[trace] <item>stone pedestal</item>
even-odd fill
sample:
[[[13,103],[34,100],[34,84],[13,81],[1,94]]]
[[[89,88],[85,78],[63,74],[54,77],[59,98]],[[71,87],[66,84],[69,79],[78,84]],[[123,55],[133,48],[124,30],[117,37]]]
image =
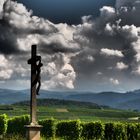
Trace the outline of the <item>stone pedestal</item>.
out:
[[[42,127],[41,125],[28,125],[24,126],[26,127],[26,136],[27,140],[40,140],[40,131]]]

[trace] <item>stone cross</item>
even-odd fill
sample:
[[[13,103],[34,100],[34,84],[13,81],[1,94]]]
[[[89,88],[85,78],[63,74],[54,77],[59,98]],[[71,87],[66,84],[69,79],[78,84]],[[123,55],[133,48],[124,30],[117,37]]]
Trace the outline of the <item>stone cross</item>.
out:
[[[41,68],[43,65],[41,62],[41,56],[38,56],[36,50],[37,52],[37,47],[36,45],[32,45],[31,48],[31,59],[28,60],[28,64],[31,64],[31,91],[30,108],[30,125],[25,126],[27,129],[27,140],[40,140],[40,130],[42,126],[38,125],[37,121],[37,117],[36,113],[37,111],[37,107],[36,94],[37,96],[39,94],[39,90],[41,85],[40,76]]]

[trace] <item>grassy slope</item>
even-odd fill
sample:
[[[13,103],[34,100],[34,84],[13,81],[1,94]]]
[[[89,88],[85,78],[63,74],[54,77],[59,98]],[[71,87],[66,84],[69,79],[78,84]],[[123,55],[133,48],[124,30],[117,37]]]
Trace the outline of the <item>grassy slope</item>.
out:
[[[80,119],[83,121],[93,121],[97,120],[106,121],[128,121],[128,118],[135,117],[140,117],[140,112],[126,111],[122,110],[118,110],[99,106],[96,104],[91,104],[79,102],[75,102],[59,100],[46,100],[42,99],[44,100],[39,100],[38,105],[37,111],[38,113],[38,119],[51,118],[51,117],[62,120],[67,119]],[[26,101],[25,105],[23,102],[18,104],[9,106],[0,106],[0,114],[6,113],[8,115],[12,117],[12,116],[16,116],[25,114],[29,114],[29,106]]]

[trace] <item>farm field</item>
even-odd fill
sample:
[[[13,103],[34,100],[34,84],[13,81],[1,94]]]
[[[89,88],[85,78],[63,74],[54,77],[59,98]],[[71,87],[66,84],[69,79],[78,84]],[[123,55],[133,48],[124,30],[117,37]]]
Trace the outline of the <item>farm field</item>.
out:
[[[93,105],[86,103],[66,101],[65,103],[65,101],[49,99],[43,100],[40,99],[37,109],[37,115],[39,120],[43,119],[52,118],[59,120],[75,120],[79,119],[86,122],[97,121],[107,122],[111,121],[130,122],[139,122],[140,112],[128,110],[122,110],[114,109],[107,107],[98,106],[93,104]],[[30,109],[29,107],[29,103],[27,102],[23,102],[12,105],[0,105],[0,114],[6,114],[10,117],[20,116],[25,114],[29,114]]]

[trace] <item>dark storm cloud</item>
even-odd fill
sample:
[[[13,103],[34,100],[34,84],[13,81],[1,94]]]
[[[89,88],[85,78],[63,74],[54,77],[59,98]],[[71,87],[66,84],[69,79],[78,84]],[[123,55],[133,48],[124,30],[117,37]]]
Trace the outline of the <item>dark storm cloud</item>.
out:
[[[121,13],[120,18],[123,19],[122,22],[123,25],[127,25],[125,24],[129,25],[133,24],[137,26],[140,26],[140,21],[139,17],[140,11],[140,1],[138,0],[122,0],[124,1],[120,0],[117,0],[116,3],[116,7],[119,13]]]
[[[137,21],[137,16],[135,21],[131,20],[133,24],[132,26],[128,21],[128,26],[126,21],[129,20],[129,19],[132,15],[128,13],[129,16],[123,18],[121,17],[125,15],[121,11],[121,6],[116,9],[115,9],[111,7],[106,7],[106,6],[101,9],[101,13],[100,17],[95,20],[92,19],[91,16],[83,17],[83,23],[77,30],[74,34],[74,38],[85,49],[87,45],[91,50],[94,50],[94,54],[91,56],[95,59],[94,60],[90,65],[87,60],[85,63],[82,56],[84,52],[80,52],[80,54],[74,57],[72,62],[75,70],[78,75],[77,76],[77,81],[82,78],[83,76],[85,80],[88,75],[88,78],[89,82],[86,81],[87,84],[91,82],[96,85],[97,81],[103,83],[103,80],[107,82],[107,78],[100,80],[95,78],[97,77],[96,73],[102,73],[102,77],[110,77],[109,81],[113,84],[117,85],[121,84],[125,84],[120,82],[125,80],[128,79],[133,76],[136,78],[132,73],[135,71],[138,75],[139,73],[139,26],[136,21]],[[138,7],[139,3],[136,5],[135,14],[138,15],[139,11]],[[86,52],[84,56],[88,54]],[[126,4],[126,8],[130,9],[128,8]],[[134,19],[134,14],[133,17]],[[124,71],[125,73],[122,72]]]
[[[7,25],[5,23],[3,20],[0,20],[0,52],[4,54],[10,54],[17,53],[19,51],[18,48],[14,47],[16,46],[16,38],[17,38],[13,33],[12,29],[9,29],[11,28]]]
[[[61,88],[62,89],[73,89],[75,83],[75,88],[93,88],[93,84],[96,89],[100,86],[105,86],[110,89],[114,88],[117,89],[121,89],[127,85],[125,84],[132,85],[128,81],[133,76],[136,78],[135,74],[140,74],[140,37],[139,35],[140,31],[137,16],[132,25],[126,20],[130,20],[131,15],[134,18],[133,10],[135,10],[135,14],[139,14],[139,6],[138,0],[134,0],[128,4],[125,0],[123,2],[117,0],[116,8],[105,6],[100,9],[100,16],[95,19],[91,16],[86,16],[82,17],[82,23],[78,25],[70,25],[61,23],[55,24],[46,19],[37,17],[32,15],[32,11],[26,9],[24,5],[13,1],[7,0],[2,8],[0,13],[1,17],[0,28],[1,31],[0,36],[0,42],[4,45],[5,49],[1,47],[2,58],[7,62],[12,63],[7,68],[5,75],[10,79],[15,79],[21,75],[22,79],[27,79],[28,72],[28,68],[25,64],[27,58],[26,58],[30,51],[30,46],[35,43],[39,46],[38,48],[41,52],[44,62],[43,73],[43,84],[44,88],[49,89]],[[17,52],[22,52],[26,53],[26,57],[22,59],[15,58],[13,54]],[[5,54],[9,54],[9,56],[4,56]],[[4,65],[1,69],[5,69]]]
[[[40,48],[40,50],[44,53],[52,54],[61,52],[62,53],[74,53],[78,51],[78,49],[71,48],[67,48],[58,42],[59,43],[51,43],[50,45],[42,44],[44,43],[39,44]],[[47,47],[46,48],[46,49],[43,48]]]
[[[18,81],[18,83],[27,83],[23,81],[25,81],[29,75],[29,68],[27,64],[27,57],[29,57],[30,47],[33,44],[39,44],[39,48],[42,53],[46,52],[46,54],[43,58],[47,60],[49,59],[48,63],[44,65],[42,74],[50,78],[43,79],[45,80],[50,80],[43,83],[49,82],[46,87],[45,83],[44,86],[46,88],[50,88],[54,89],[55,87],[68,88],[74,88],[73,83],[75,79],[75,73],[73,69],[69,63],[70,55],[65,56],[64,53],[68,53],[77,52],[79,47],[77,43],[72,40],[72,35],[75,28],[65,24],[60,24],[56,25],[47,20],[32,15],[32,11],[27,10],[23,5],[13,1],[8,0],[4,2],[1,1],[0,14],[0,30],[1,28],[0,37],[0,41],[1,45],[0,47],[1,57],[6,63],[1,68],[1,73],[0,78],[5,79],[9,79],[9,81],[15,80],[15,85]],[[21,54],[18,56],[14,54]]]
[[[23,5],[9,0],[8,0],[4,3],[0,24],[1,32],[0,41],[2,45],[3,45],[8,47],[3,48],[1,47],[2,54],[3,53],[13,53],[19,51],[24,51],[29,50],[30,47],[32,43],[45,44],[48,49],[49,50],[53,52],[67,52],[72,51],[72,46],[75,42],[70,41],[65,39],[65,36],[61,32],[57,26],[47,20],[38,17],[32,16],[32,11],[28,11]],[[64,46],[65,44],[67,45],[68,44],[71,48]],[[54,38],[54,40],[50,39],[48,38]],[[25,49],[24,47],[25,44]],[[75,50],[75,45],[74,48]]]

